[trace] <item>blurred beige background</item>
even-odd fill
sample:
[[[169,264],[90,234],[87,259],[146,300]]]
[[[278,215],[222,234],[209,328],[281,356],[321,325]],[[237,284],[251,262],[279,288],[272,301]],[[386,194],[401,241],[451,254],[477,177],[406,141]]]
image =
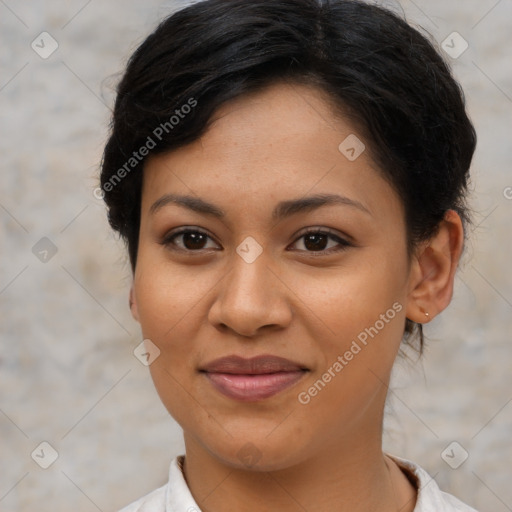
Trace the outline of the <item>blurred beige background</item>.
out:
[[[113,511],[166,482],[170,458],[184,450],[180,430],[159,401],[146,368],[132,354],[141,339],[139,327],[129,315],[128,296],[131,275],[123,247],[108,228],[103,203],[93,195],[113,97],[112,88],[129,55],[162,18],[185,2],[123,0],[48,2],[0,0],[0,248],[1,351],[0,356],[0,510],[4,512],[72,510],[76,512]],[[389,402],[384,446],[392,453],[418,462],[433,475],[441,487],[481,510],[512,511],[512,375],[512,281],[510,269],[512,242],[512,142],[512,72],[511,63],[512,5],[511,0],[404,0],[401,5],[410,23],[424,27],[440,44],[460,50],[461,40],[450,35],[456,30],[470,46],[459,57],[447,56],[466,93],[469,112],[480,138],[473,166],[473,204],[476,227],[457,278],[455,296],[448,310],[426,327],[427,350],[422,363],[398,362]],[[444,460],[461,460],[467,451],[468,459],[455,470]],[[396,8],[397,2],[381,2]],[[41,467],[56,458],[46,470]]]

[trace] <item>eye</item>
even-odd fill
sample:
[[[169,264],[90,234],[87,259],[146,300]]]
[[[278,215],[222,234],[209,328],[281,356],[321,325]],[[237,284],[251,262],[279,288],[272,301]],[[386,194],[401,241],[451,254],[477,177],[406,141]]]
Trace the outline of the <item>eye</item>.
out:
[[[211,249],[211,247],[204,246],[207,240],[212,238],[206,233],[196,229],[192,229],[182,229],[176,232],[168,234],[162,241],[161,244],[172,249],[185,251],[188,252],[198,252],[205,249]],[[177,244],[175,240],[181,240],[181,244]]]
[[[318,228],[316,229],[310,230],[304,233],[297,239],[296,243],[302,239],[304,239],[303,245],[306,252],[317,253],[325,253],[329,254],[345,250],[353,245],[336,234],[328,230]],[[337,242],[338,248],[332,247],[325,251],[329,239]]]
[[[293,244],[297,244],[299,240],[304,239],[303,245],[306,249],[298,249],[306,252],[315,253],[326,253],[328,254],[345,250],[353,245],[329,230],[317,228],[303,233]],[[213,239],[205,232],[197,229],[185,228],[176,232],[172,232],[163,238],[161,244],[172,249],[187,252],[199,252],[203,250],[213,248],[207,246],[207,241]],[[327,248],[329,239],[337,243],[333,247]],[[175,242],[180,239],[180,243]],[[339,248],[335,248],[337,244]]]

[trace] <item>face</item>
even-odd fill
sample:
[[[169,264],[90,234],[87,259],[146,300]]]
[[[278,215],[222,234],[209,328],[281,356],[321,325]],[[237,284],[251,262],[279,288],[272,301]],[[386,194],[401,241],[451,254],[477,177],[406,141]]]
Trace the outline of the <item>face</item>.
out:
[[[355,160],[363,138],[348,121],[335,117],[320,90],[301,85],[276,84],[259,93],[226,103],[216,113],[210,129],[200,140],[164,155],[150,157],[144,168],[139,246],[132,292],[132,313],[141,325],[143,336],[159,348],[160,354],[149,367],[156,388],[167,409],[183,429],[186,440],[231,466],[243,466],[246,452],[265,470],[284,468],[322,451],[329,453],[362,437],[378,436],[390,372],[402,338],[409,282],[404,215],[401,201],[370,159],[369,145]],[[273,376],[227,375],[229,368],[219,366],[217,374],[203,371],[213,360],[232,355],[247,358],[264,355],[285,358],[298,366],[279,369]],[[203,201],[185,205],[171,200],[170,194]]]

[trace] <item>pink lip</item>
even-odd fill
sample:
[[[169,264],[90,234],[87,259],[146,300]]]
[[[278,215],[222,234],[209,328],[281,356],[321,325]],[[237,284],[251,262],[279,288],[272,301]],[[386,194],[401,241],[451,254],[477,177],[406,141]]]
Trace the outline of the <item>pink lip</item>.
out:
[[[234,355],[215,360],[200,369],[216,389],[223,394],[231,398],[243,401],[255,401],[268,398],[291,386],[303,377],[308,369],[298,363],[280,357],[269,355],[264,355],[247,359]]]
[[[251,375],[246,375],[215,373],[206,373],[206,376],[216,389],[225,395],[231,398],[244,401],[256,401],[271,397],[276,394],[292,385],[300,379],[307,372],[301,370],[292,372],[282,372],[269,374]]]

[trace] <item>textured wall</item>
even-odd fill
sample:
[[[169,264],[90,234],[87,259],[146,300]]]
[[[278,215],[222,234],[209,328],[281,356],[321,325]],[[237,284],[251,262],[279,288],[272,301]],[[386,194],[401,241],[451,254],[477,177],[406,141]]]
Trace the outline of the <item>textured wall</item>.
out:
[[[0,165],[0,335],[0,510],[6,512],[72,510],[79,512],[114,510],[165,482],[170,457],[183,451],[180,429],[165,411],[154,390],[147,368],[134,357],[133,350],[141,342],[139,327],[130,317],[128,305],[130,274],[122,246],[108,229],[103,203],[93,195],[113,97],[111,87],[129,55],[161,18],[180,3],[126,0],[49,2],[0,0]],[[399,362],[389,404],[385,442],[386,450],[421,463],[443,487],[481,510],[512,511],[512,402],[511,370],[512,282],[510,270],[512,203],[511,145],[512,71],[510,64],[512,5],[511,0],[405,0],[401,3],[409,21],[424,27],[440,43],[445,40],[455,72],[466,92],[469,112],[480,136],[473,167],[473,204],[477,224],[457,278],[454,299],[447,311],[427,326],[428,350],[422,363]],[[450,468],[440,454],[455,440],[451,464],[467,451],[470,457],[457,469]],[[455,59],[463,44],[456,31],[470,44],[467,50]],[[53,448],[59,457],[46,470],[39,466],[52,462]]]

